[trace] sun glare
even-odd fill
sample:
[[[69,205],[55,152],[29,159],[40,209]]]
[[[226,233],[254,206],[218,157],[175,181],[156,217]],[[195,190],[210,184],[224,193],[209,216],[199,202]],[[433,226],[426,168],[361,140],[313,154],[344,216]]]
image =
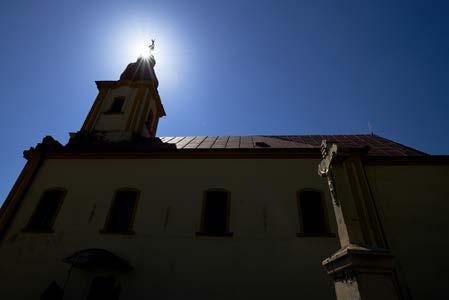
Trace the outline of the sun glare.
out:
[[[131,56],[135,58],[141,57],[145,58],[149,58],[151,53],[149,46],[150,46],[150,42],[151,41],[142,39],[132,43],[130,46],[131,49],[129,49],[130,55]]]
[[[128,64],[137,60],[139,57],[148,58],[152,55],[154,56],[156,63],[155,69],[161,85],[168,87],[173,87],[179,80],[179,75],[183,68],[184,61],[180,59],[182,54],[183,47],[178,47],[181,44],[179,36],[175,38],[172,31],[166,30],[161,26],[150,25],[144,26],[136,23],[133,27],[129,24],[123,25],[111,38],[111,43],[114,44],[113,49],[115,49],[115,62],[119,64],[119,69]],[[155,41],[154,50],[149,49],[153,38]]]

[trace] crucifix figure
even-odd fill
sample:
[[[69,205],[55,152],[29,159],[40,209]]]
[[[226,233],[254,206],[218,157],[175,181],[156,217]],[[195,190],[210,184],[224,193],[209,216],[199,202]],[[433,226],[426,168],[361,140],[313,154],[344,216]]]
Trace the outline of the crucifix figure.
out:
[[[151,39],[151,43],[152,42],[150,46],[149,44],[150,54],[153,50],[154,52],[155,44],[155,40],[153,39]]]

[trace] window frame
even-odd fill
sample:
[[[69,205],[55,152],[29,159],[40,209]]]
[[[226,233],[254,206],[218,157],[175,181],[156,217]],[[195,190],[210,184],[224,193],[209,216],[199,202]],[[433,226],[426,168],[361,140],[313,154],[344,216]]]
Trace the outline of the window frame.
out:
[[[232,237],[234,233],[230,231],[230,222],[231,200],[231,193],[229,190],[222,188],[209,188],[211,189],[204,190],[203,193],[202,205],[201,214],[200,231],[196,232],[196,236],[215,237]],[[226,225],[225,227],[226,231],[220,234],[205,231],[205,213],[206,203],[208,200],[208,196],[207,198],[209,192],[222,192],[226,193]]]
[[[124,109],[126,101],[126,97],[124,96],[117,96],[113,98],[108,110],[103,113],[107,114],[124,114]],[[123,100],[123,102],[120,108],[120,111],[113,111],[112,108],[114,107],[114,103],[119,100]]]
[[[102,229],[100,229],[100,233],[108,234],[129,235],[135,234],[133,227],[137,210],[138,203],[141,196],[140,190],[133,188],[122,188],[115,190],[111,203],[109,207],[106,219],[104,225]],[[128,227],[126,231],[112,231],[109,227],[114,207],[115,209],[118,193],[125,191],[135,192],[136,196],[133,209]]]
[[[67,194],[67,189],[57,186],[58,187],[49,188],[45,189],[41,194],[38,201],[35,206],[32,213],[22,231],[28,233],[54,233],[54,226],[56,219],[59,214],[65,198]],[[46,193],[53,191],[58,191],[62,192],[60,199],[59,204],[54,213],[52,220],[48,224],[48,229],[37,229],[32,227],[32,222],[36,215],[38,207],[43,200],[46,194]]]
[[[296,203],[298,215],[299,231],[297,234],[298,237],[336,237],[335,233],[332,233],[330,229],[329,217],[325,200],[325,195],[323,191],[318,189],[310,188],[304,188],[296,192]],[[323,220],[324,224],[324,232],[320,233],[308,233],[304,232],[304,221],[303,212],[301,206],[301,194],[304,192],[314,192],[319,194]]]

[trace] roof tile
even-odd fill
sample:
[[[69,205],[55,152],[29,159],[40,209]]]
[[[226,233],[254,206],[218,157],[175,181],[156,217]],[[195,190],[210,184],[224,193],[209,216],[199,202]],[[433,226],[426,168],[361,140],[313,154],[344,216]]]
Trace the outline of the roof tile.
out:
[[[345,147],[356,148],[369,147],[368,155],[373,156],[421,156],[426,154],[422,152],[400,144],[376,135],[296,135],[284,136],[280,135],[278,136],[209,136],[175,137],[159,137],[161,144],[173,144],[178,149],[252,149],[256,148],[275,149],[299,149],[316,148],[320,147],[322,140],[339,144]]]

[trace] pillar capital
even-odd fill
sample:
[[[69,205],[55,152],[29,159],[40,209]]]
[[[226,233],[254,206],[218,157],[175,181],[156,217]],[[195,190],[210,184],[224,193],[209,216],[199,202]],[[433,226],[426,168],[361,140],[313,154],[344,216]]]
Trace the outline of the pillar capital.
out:
[[[323,261],[323,265],[334,281],[337,299],[341,300],[345,299],[358,299],[362,300],[371,299],[403,299],[400,287],[393,256],[387,249],[376,249],[363,247],[355,245],[350,245],[341,249]]]

